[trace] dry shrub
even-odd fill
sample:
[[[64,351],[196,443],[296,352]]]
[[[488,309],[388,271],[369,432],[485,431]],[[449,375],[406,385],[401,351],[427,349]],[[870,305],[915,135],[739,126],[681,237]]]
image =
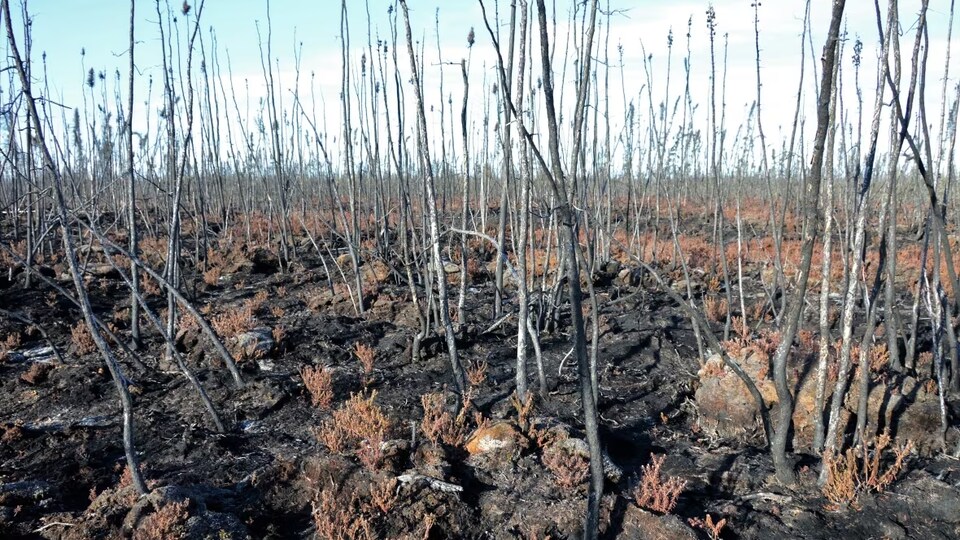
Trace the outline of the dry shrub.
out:
[[[661,469],[665,459],[664,455],[652,455],[650,463],[641,467],[642,472],[640,482],[633,490],[634,500],[639,507],[665,514],[670,512],[675,507],[680,494],[686,486],[687,482],[678,477],[671,476],[664,479],[661,475]]]
[[[210,286],[214,286],[218,285],[220,280],[222,276],[222,270],[219,266],[214,266],[203,272],[202,276],[204,283]]]
[[[90,332],[85,322],[80,320],[71,330],[71,342],[74,348],[74,352],[80,356],[92,353],[96,350],[96,345]]]
[[[799,330],[797,333],[797,338],[801,352],[806,355],[810,355],[817,351],[819,346],[816,339],[816,334],[809,330]]]
[[[721,532],[727,523],[726,517],[715,522],[710,514],[706,514],[705,519],[697,518],[691,518],[687,521],[691,524],[689,525],[702,529],[710,536],[711,540],[719,540]]]
[[[187,539],[186,523],[189,516],[187,511],[190,501],[188,499],[181,502],[169,502],[165,504],[156,511],[143,519],[134,532],[133,540],[158,540]]]
[[[575,492],[589,476],[589,461],[582,456],[555,446],[543,452],[542,461],[544,465],[553,475],[554,482],[563,491],[568,494]]]
[[[367,470],[374,471],[378,470],[384,461],[383,444],[385,441],[385,433],[380,431],[376,431],[359,440],[357,449],[355,455],[360,462]]]
[[[18,420],[12,423],[6,423],[0,426],[0,442],[7,443],[11,443],[22,439],[24,435],[23,426],[23,420]]]
[[[0,342],[0,362],[5,361],[11,352],[15,350],[21,346],[21,337],[20,333],[15,331],[7,335],[3,342]]]
[[[886,369],[890,361],[890,355],[886,344],[882,343],[871,348],[869,360],[869,365],[871,373],[878,373]]]
[[[489,367],[487,361],[482,361],[473,362],[466,370],[467,381],[472,388],[480,387],[486,379]]]
[[[313,429],[313,433],[316,439],[334,453],[341,453],[345,450],[346,444],[346,434],[332,419],[328,419],[323,422],[319,428]]]
[[[140,238],[138,242],[142,260],[143,259],[155,267],[159,266],[165,261],[167,253],[167,239],[155,237]]]
[[[375,402],[377,392],[372,392],[367,398],[360,394],[353,394],[315,433],[315,437],[333,452],[342,452],[349,445],[356,446],[356,456],[364,466],[371,470],[376,470],[382,463],[383,458],[382,445],[391,427],[390,421]]]
[[[715,296],[708,296],[704,301],[704,309],[707,317],[710,321],[717,322],[724,321],[727,313],[728,307],[726,299],[718,298]]]
[[[281,344],[287,336],[287,332],[286,327],[282,325],[278,325],[271,330],[271,334],[274,341],[277,345]]]
[[[710,277],[705,280],[705,285],[708,290],[715,293],[719,293],[721,289],[722,281],[720,276],[715,275]]]
[[[279,319],[283,318],[285,314],[285,310],[282,308],[278,306],[273,306],[270,308],[270,312],[275,318]]]
[[[759,300],[754,302],[750,308],[750,314],[752,319],[757,320],[766,320],[768,313],[767,302],[763,300]]]
[[[364,386],[368,385],[370,381],[370,377],[374,369],[375,357],[375,352],[373,348],[367,345],[360,343],[356,343],[353,351],[362,368]]]
[[[306,366],[301,371],[301,377],[307,389],[311,396],[311,402],[313,406],[318,407],[325,410],[330,408],[333,398],[333,381],[332,372],[322,366]]]
[[[158,282],[153,278],[145,273],[141,275],[140,282],[140,292],[146,297],[159,296],[163,292]]]
[[[443,443],[453,446],[459,446],[463,444],[467,435],[466,422],[466,406],[462,408],[460,413],[455,417],[445,408],[445,395],[441,392],[427,393],[421,396],[421,401],[424,411],[424,415],[421,421],[421,429],[428,440],[435,444]]]
[[[921,372],[921,368],[925,368],[929,367],[932,363],[933,359],[933,355],[932,351],[926,351],[919,354],[917,358],[917,370]]]
[[[534,394],[529,391],[525,400],[521,401],[517,396],[515,392],[511,397],[511,403],[517,413],[517,422],[519,427],[526,433],[529,429],[529,420],[534,408]]]
[[[47,363],[32,363],[28,370],[21,375],[20,379],[24,382],[31,385],[37,385],[46,381],[50,372],[54,369],[54,365]]]
[[[255,327],[256,323],[254,316],[254,311],[248,303],[237,310],[230,310],[214,317],[211,322],[212,327],[221,338],[230,338],[251,330]]]
[[[396,478],[390,477],[381,480],[370,487],[370,506],[385,515],[389,514],[399,499],[397,488],[398,482]]]
[[[837,510],[847,507],[855,509],[859,508],[857,500],[861,494],[868,492],[883,493],[893,482],[904,467],[906,458],[913,449],[913,443],[910,439],[901,445],[890,447],[892,440],[887,429],[871,444],[867,443],[856,448],[852,448],[840,455],[835,455],[829,451],[824,454],[823,462],[828,474],[827,481],[822,488],[822,492],[829,502],[825,507],[829,510]],[[884,470],[881,462],[883,455],[888,449],[893,456],[893,461]]]
[[[16,349],[20,347],[22,343],[21,334],[15,331],[8,334],[0,346],[0,350],[7,351],[11,351]]]
[[[260,290],[255,294],[253,298],[247,300],[246,304],[254,313],[260,310],[266,303],[269,298],[269,294],[264,290]]]
[[[424,516],[423,523],[423,527],[422,540],[428,540],[430,536],[430,533],[436,521],[436,516],[432,513],[428,513]]]
[[[317,538],[324,540],[371,540],[376,537],[369,519],[363,515],[359,508],[355,496],[346,505],[329,490],[322,490],[319,495],[318,500],[314,502],[312,515],[316,529]]]

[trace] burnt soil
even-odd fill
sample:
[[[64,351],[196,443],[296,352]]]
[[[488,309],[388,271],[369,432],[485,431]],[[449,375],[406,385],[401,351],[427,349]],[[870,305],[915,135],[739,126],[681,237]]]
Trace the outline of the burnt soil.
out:
[[[216,434],[188,381],[163,358],[163,346],[155,332],[148,331],[139,356],[149,369],[143,372],[122,359],[135,399],[136,444],[150,487],[170,500],[190,499],[191,538],[312,538],[315,533],[311,514],[319,492],[331,489],[348,508],[353,497],[363,498],[376,480],[419,469],[416,451],[425,444],[416,429],[422,416],[421,394],[444,391],[451,383],[447,354],[440,339],[427,338],[420,360],[410,359],[416,323],[405,288],[389,280],[368,297],[367,313],[358,317],[347,299],[330,291],[320,262],[282,273],[269,264],[246,264],[211,288],[194,276],[186,278],[193,298],[216,314],[234,309],[263,290],[269,297],[256,316],[265,327],[283,326],[287,334],[267,357],[239,362],[246,384],[238,389],[206,340],[195,333],[180,336],[179,346],[218,409],[228,431]],[[755,425],[738,441],[708,437],[698,426],[693,394],[697,386],[698,357],[690,324],[668,298],[646,282],[630,286],[610,277],[596,280],[602,309],[600,429],[603,447],[624,475],[604,488],[602,537],[627,539],[640,534],[631,489],[651,455],[665,455],[664,472],[688,481],[671,518],[653,516],[662,526],[707,539],[704,529],[685,525],[690,518],[727,519],[721,538],[955,538],[960,536],[960,463],[946,457],[908,458],[905,472],[884,494],[864,494],[855,506],[830,510],[816,485],[819,462],[814,456],[796,454],[799,483],[789,488],[778,484]],[[43,284],[26,291],[18,278],[0,288],[0,306],[21,311],[44,329],[64,357],[37,360],[13,353],[0,362],[0,538],[112,538],[132,535],[136,515],[151,512],[121,480],[125,464],[121,440],[120,405],[110,377],[97,353],[77,355],[70,333],[80,314]],[[558,490],[534,443],[495,464],[481,463],[460,448],[443,447],[444,481],[464,488],[462,492],[443,492],[421,482],[397,485],[398,502],[388,513],[371,518],[374,538],[576,538],[587,488]],[[391,420],[396,457],[381,470],[371,474],[348,452],[334,455],[317,441],[312,431],[330,414],[312,406],[299,372],[305,366],[323,365],[333,370],[336,405],[365,388],[360,366],[351,351],[358,342],[374,347],[376,364],[365,385]],[[470,286],[466,325],[457,337],[464,364],[489,363],[488,376],[478,389],[474,405],[488,419],[516,419],[510,399],[514,389],[516,318],[488,331],[492,323],[493,285],[480,277]],[[577,371],[569,357],[570,333],[562,310],[557,328],[543,333],[543,357],[551,388],[535,405],[533,418],[564,425],[582,438]],[[121,281],[106,275],[93,280],[95,310],[124,332]],[[49,344],[23,322],[0,318],[0,337],[16,331],[24,337],[18,351]],[[159,311],[165,302],[155,296],[150,300]]]

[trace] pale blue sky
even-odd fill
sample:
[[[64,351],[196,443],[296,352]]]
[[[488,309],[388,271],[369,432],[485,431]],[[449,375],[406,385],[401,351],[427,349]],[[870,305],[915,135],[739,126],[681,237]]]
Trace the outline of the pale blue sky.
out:
[[[682,92],[684,47],[688,18],[692,17],[692,85],[700,126],[706,128],[709,56],[705,12],[710,2],[699,0],[613,0],[599,4],[617,11],[611,21],[609,47],[612,64],[610,95],[612,132],[619,133],[623,123],[624,91],[621,87],[617,45],[623,45],[626,100],[637,104],[639,113],[647,114],[646,96],[639,93],[648,82],[644,74],[642,45],[654,59],[653,85],[655,102],[663,99],[666,62],[666,34],[672,27],[675,37],[670,102]],[[85,68],[106,72],[108,94],[112,96],[115,70],[121,70],[121,92],[125,101],[129,3],[117,0],[32,0],[28,6],[33,19],[34,61],[45,51],[51,97],[69,107],[83,107]],[[301,94],[308,95],[311,72],[316,74],[316,88],[326,101],[326,123],[334,131],[341,121],[337,103],[340,80],[340,3],[333,0],[309,2],[274,0],[271,4],[274,61],[279,63],[278,77],[287,98],[294,79],[294,50],[302,43]],[[494,56],[480,13],[479,1],[409,0],[414,38],[427,40],[425,82],[428,106],[440,104],[434,16],[439,6],[441,46],[445,61],[458,61],[467,55],[466,34],[474,26],[477,38],[470,69],[472,92],[471,124],[479,127],[482,117],[480,89],[485,75],[492,84]],[[777,139],[792,119],[796,97],[804,1],[800,0],[766,0],[760,7],[764,118],[768,138]],[[210,47],[210,27],[216,32],[225,77],[228,52],[238,93],[242,92],[248,79],[253,107],[263,90],[256,22],[266,38],[266,2],[262,0],[207,0],[201,22],[206,47]],[[756,94],[755,86],[752,0],[716,0],[718,64],[721,60],[723,35],[729,34],[727,127],[732,137]],[[154,0],[137,0],[137,65],[142,77],[138,80],[136,130],[143,129],[147,78],[155,77],[152,110],[159,109],[160,63],[158,20]],[[851,39],[860,35],[865,45],[861,78],[867,110],[873,105],[872,91],[878,48],[872,1],[848,0],[846,25]],[[938,114],[947,30],[948,1],[935,2],[930,11],[931,47],[927,97],[930,116]],[[366,2],[348,1],[352,45],[351,60],[357,64],[367,45]],[[901,1],[902,45],[906,62],[913,42],[913,25],[920,0]],[[830,1],[816,0],[813,4],[813,47],[818,58],[829,18]],[[373,38],[390,36],[387,11],[393,0],[369,0]],[[445,70],[445,91],[458,110],[462,92],[458,67]],[[572,1],[556,0],[561,52]],[[812,125],[814,83],[809,55],[805,83],[806,112]],[[847,106],[853,105],[852,80],[848,78]],[[181,40],[185,40],[187,25],[180,15]],[[401,44],[401,65],[407,69],[406,50]],[[509,0],[501,0],[501,16],[505,18]],[[843,68],[850,69],[850,43]],[[179,16],[180,1],[169,4]],[[492,17],[494,0],[486,1]],[[553,66],[559,79],[563,66]],[[604,55],[602,40],[597,55]],[[20,2],[10,2],[16,11]],[[603,30],[596,37],[605,39]]]

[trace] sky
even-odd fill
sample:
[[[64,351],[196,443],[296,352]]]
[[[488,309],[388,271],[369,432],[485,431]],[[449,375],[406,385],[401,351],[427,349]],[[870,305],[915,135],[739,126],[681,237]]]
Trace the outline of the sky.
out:
[[[729,139],[744,122],[757,93],[753,0],[601,0],[600,23],[595,59],[610,58],[610,120],[612,134],[622,133],[627,103],[635,103],[641,124],[648,109],[646,88],[652,88],[655,107],[666,97],[668,33],[674,34],[669,102],[682,93],[687,30],[690,21],[691,90],[698,107],[694,122],[706,130],[710,82],[710,49],[706,21],[706,9],[712,4],[716,14],[716,55],[718,84],[723,74],[724,41],[726,45],[726,124]],[[31,0],[27,7],[32,18],[33,61],[45,56],[45,80],[34,70],[36,83],[47,85],[49,98],[65,107],[89,111],[105,89],[111,104],[118,90],[125,104],[128,59],[129,3],[116,0]],[[458,66],[442,65],[469,57],[472,105],[468,116],[475,132],[483,122],[482,91],[493,83],[495,59],[478,0],[408,0],[414,41],[426,43],[424,84],[432,139],[439,128],[439,108],[448,98],[458,111],[463,89]],[[275,0],[269,3],[273,66],[287,108],[296,77],[296,55],[300,55],[300,93],[306,101],[313,87],[321,130],[335,137],[342,123],[338,102],[341,72],[340,3],[330,0],[307,2]],[[813,66],[819,71],[819,58],[829,21],[831,1],[815,0],[811,7],[812,44],[801,44],[805,3],[801,0],[765,0],[759,6],[763,121],[765,133],[774,146],[788,135],[797,101],[801,54],[807,55],[803,92],[806,137],[811,137],[815,122]],[[200,18],[201,38],[209,53],[215,36],[224,78],[229,64],[242,115],[255,116],[258,100],[266,93],[261,64],[261,42],[266,42],[268,3],[264,0],[206,0]],[[135,132],[147,130],[148,112],[153,111],[152,129],[156,129],[155,113],[160,107],[161,55],[157,5],[153,0],[136,0],[136,64],[137,68]],[[869,119],[879,47],[873,3],[865,0],[848,0],[844,27],[848,38],[844,58],[846,106],[855,104],[851,59],[853,41],[860,37],[864,44],[861,71],[865,116]],[[933,2],[929,10],[930,52],[927,90],[928,114],[933,119],[939,115],[948,30],[949,1]],[[388,10],[393,0],[347,1],[351,43],[350,60],[358,66],[367,46],[367,8],[372,40],[390,38]],[[566,111],[572,106],[569,64],[565,78],[562,59],[569,56],[565,35],[574,1],[547,0],[548,9],[556,11],[558,33],[555,77],[568,83],[559,88]],[[900,1],[900,28],[904,62],[908,66],[920,1]],[[185,44],[189,26],[195,24],[199,0],[188,0],[192,8],[187,17],[180,15],[180,1],[168,4],[176,17],[174,37]],[[107,75],[91,92],[84,85],[88,69]],[[501,32],[506,32],[508,0],[500,0]],[[952,101],[957,69],[948,78],[948,99]],[[474,28],[476,44],[469,50],[465,37]],[[406,47],[400,44],[401,66],[407,71]],[[489,16],[493,17],[494,0],[486,1]],[[644,56],[651,58],[649,77],[644,67]],[[440,99],[441,71],[446,99]],[[23,3],[13,0],[11,4],[16,11]],[[159,6],[167,18],[165,0]],[[412,94],[407,87],[407,97],[412,107]]]

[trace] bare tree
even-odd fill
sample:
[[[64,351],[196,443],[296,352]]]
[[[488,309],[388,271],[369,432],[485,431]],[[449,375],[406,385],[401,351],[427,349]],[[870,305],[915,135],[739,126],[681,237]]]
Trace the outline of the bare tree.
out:
[[[440,236],[434,175],[430,155],[426,121],[421,84],[409,21],[409,13],[405,0],[399,0],[404,16],[405,31],[416,104],[420,162],[424,175],[424,184],[430,232],[430,249],[433,259],[433,268],[437,281],[440,322],[443,328],[454,381],[458,390],[461,394],[466,388],[465,374],[459,359],[454,330],[450,315],[446,276],[440,249]]]

